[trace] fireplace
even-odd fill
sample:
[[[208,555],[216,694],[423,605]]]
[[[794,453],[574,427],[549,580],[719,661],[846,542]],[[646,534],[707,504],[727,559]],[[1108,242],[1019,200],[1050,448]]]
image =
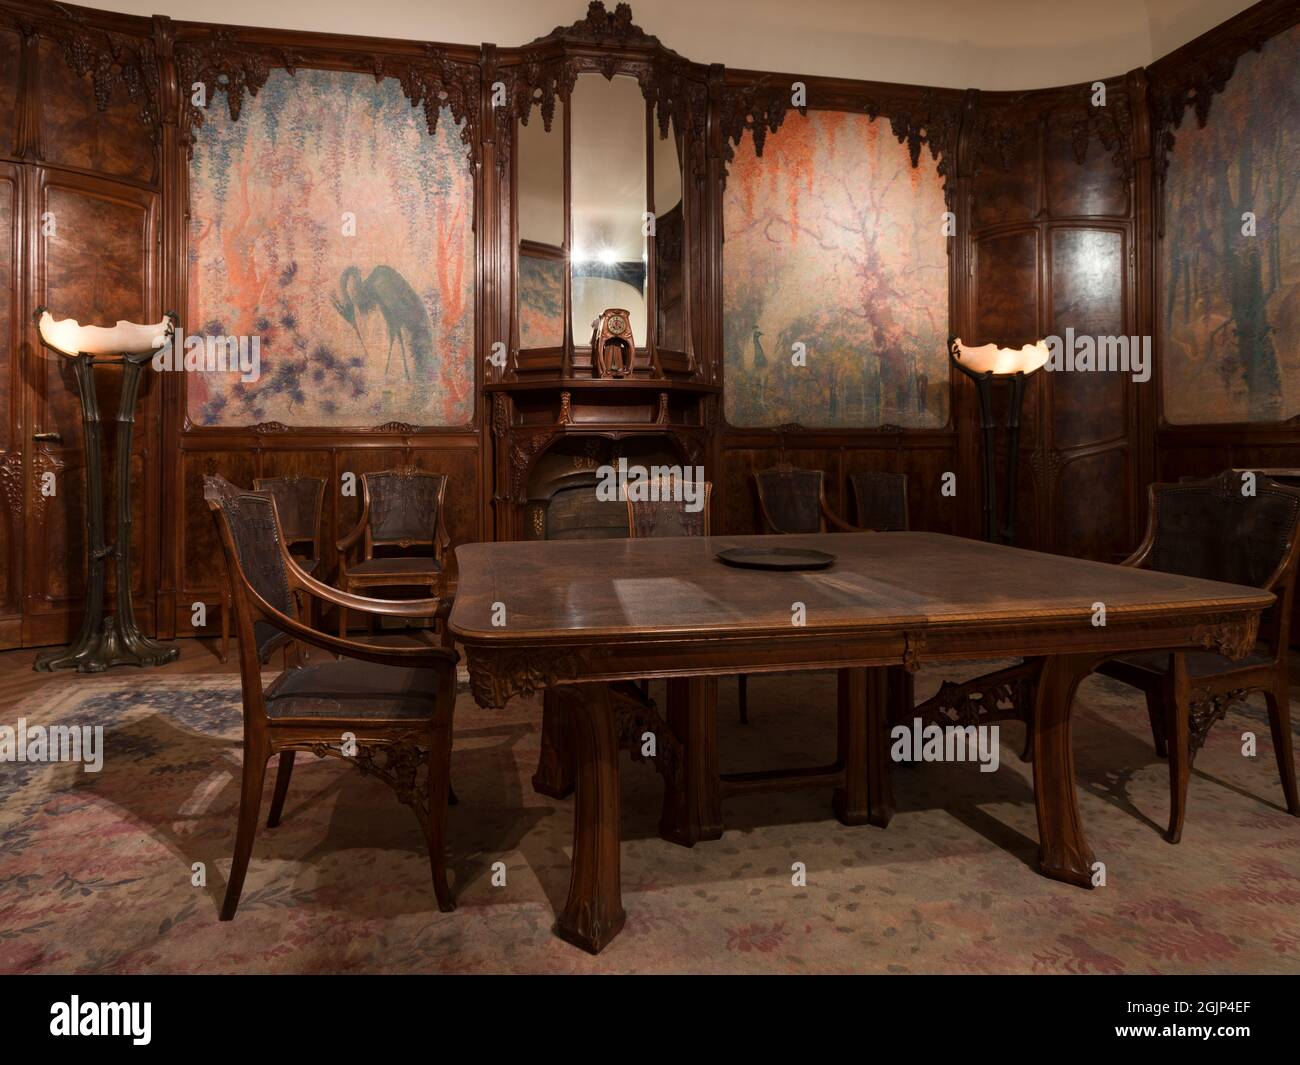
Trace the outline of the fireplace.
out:
[[[534,465],[528,482],[524,539],[602,539],[626,537],[628,525],[626,503],[620,500],[602,498],[598,491],[601,466],[616,466],[621,457],[631,465],[651,466],[681,464],[684,460],[662,437],[644,436],[615,440],[594,436],[575,436],[559,441],[543,453]]]
[[[707,466],[710,435],[716,419],[717,386],[677,380],[640,378],[620,380],[515,381],[486,385],[492,404],[495,529],[497,540],[600,539],[627,536],[626,503],[597,498],[598,468],[625,458],[629,465]]]

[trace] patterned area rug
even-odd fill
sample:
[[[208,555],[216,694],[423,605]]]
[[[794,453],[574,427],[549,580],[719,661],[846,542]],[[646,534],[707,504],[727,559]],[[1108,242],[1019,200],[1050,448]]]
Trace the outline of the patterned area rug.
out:
[[[46,689],[5,713],[2,723],[103,724],[107,757],[98,775],[71,765],[0,764],[0,972],[814,972],[967,973],[1300,972],[1300,821],[1285,814],[1262,701],[1233,711],[1212,733],[1195,766],[1183,842],[1173,847],[1160,838],[1168,807],[1166,765],[1153,755],[1142,697],[1100,677],[1085,682],[1075,707],[1075,741],[1083,817],[1090,841],[1107,869],[1107,887],[1088,892],[1046,880],[1035,873],[1036,833],[1030,768],[1018,761],[1021,729],[1003,728],[1000,770],[982,774],[975,765],[929,764],[894,772],[898,812],[889,829],[841,827],[831,816],[829,790],[728,800],[725,837],[687,850],[656,837],[661,789],[652,768],[624,759],[622,853],[626,930],[595,959],[555,939],[550,926],[567,890],[573,807],[532,793],[541,707],[531,699],[488,713],[461,694],[452,774],[461,804],[451,810],[450,860],[458,911],[437,912],[418,823],[382,784],[333,759],[300,755],[281,826],[259,831],[239,914],[230,924],[216,920],[234,839],[241,749],[238,681],[232,677],[180,678],[121,673]],[[835,684],[832,674],[750,678],[751,726],[737,724],[734,681],[720,681],[720,735],[725,770],[811,765],[833,760]],[[920,673],[917,696],[932,694],[942,676],[970,676],[983,666]],[[1258,735],[1258,756],[1242,757],[1239,736]],[[791,886],[794,862],[807,866],[807,886]],[[207,886],[192,886],[193,863],[205,863]],[[493,864],[504,863],[505,884],[494,887]]]

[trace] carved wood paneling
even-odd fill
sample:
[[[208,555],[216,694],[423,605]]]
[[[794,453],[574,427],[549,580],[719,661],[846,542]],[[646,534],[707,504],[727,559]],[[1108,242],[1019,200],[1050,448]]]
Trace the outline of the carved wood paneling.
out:
[[[49,305],[58,316],[70,315],[93,322],[146,321],[158,315],[157,268],[158,195],[138,187],[51,169],[36,169],[32,175],[37,187],[30,220],[54,219],[35,246],[36,284],[30,298],[33,304]],[[67,362],[39,343],[33,323],[24,325],[24,374],[33,391],[31,433],[57,433],[59,439],[42,443],[34,456],[27,483],[25,574],[26,641],[57,642],[78,621],[84,582],[85,526],[85,476],[80,404]],[[133,497],[132,556],[135,589],[156,588],[156,565],[162,529],[151,516],[157,513],[154,458],[158,450],[158,391],[148,374],[137,410],[132,462],[137,490]],[[121,375],[117,367],[100,367],[95,373],[102,419],[111,423],[117,412]],[[137,605],[142,624],[153,626],[152,598]],[[54,495],[42,494],[40,473],[54,472]],[[100,242],[114,250],[110,257],[99,252]],[[111,437],[105,463],[113,460]],[[105,505],[112,514],[111,492]]]

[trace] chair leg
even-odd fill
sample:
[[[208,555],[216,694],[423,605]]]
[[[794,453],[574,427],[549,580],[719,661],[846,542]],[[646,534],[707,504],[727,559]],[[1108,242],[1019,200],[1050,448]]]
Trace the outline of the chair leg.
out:
[[[1161,693],[1148,690],[1145,694],[1149,720],[1153,738],[1155,752],[1157,757],[1164,758],[1168,757],[1168,748],[1164,725],[1164,710]]]
[[[743,674],[739,674],[737,678],[738,682],[738,693],[739,715],[740,723],[747,725],[749,722],[747,700],[747,675]]]
[[[1165,838],[1168,842],[1176,844],[1180,841],[1184,822],[1191,763],[1190,734],[1190,687],[1187,675],[1185,653],[1177,652],[1170,655],[1170,665],[1162,688],[1161,697],[1170,781],[1170,819]]]
[[[230,617],[232,606],[232,599],[228,585],[222,592],[221,621],[221,638],[220,661],[223,665],[228,661],[229,653]]]
[[[296,752],[289,750],[280,752],[276,777],[271,805],[266,825],[267,829],[277,827],[280,821],[291,778],[294,765]]]
[[[225,897],[220,916],[221,921],[230,921],[235,914],[240,899],[258,823],[262,791],[270,751],[263,745],[252,746],[245,744],[240,807],[234,855]]]
[[[448,886],[446,874],[446,834],[448,805],[452,797],[450,778],[451,729],[449,725],[443,726],[436,725],[430,740],[428,780],[428,810],[426,820],[427,843],[435,894],[440,912],[452,912],[456,907]]]
[[[1265,692],[1272,737],[1288,811],[1291,815],[1300,817],[1300,796],[1297,791],[1297,782],[1294,760],[1288,685],[1284,674],[1276,688]]]

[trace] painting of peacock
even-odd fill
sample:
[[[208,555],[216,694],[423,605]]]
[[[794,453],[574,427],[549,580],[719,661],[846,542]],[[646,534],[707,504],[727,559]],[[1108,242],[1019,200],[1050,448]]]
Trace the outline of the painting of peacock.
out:
[[[387,328],[388,348],[385,374],[389,374],[395,343],[400,350],[406,379],[411,380],[413,363],[416,380],[424,381],[433,364],[432,331],[429,316],[420,297],[400,273],[389,266],[382,265],[374,268],[365,279],[357,266],[348,266],[340,276],[340,295],[331,296],[335,309],[355,330],[368,360],[369,355],[358,319],[378,307]]]

